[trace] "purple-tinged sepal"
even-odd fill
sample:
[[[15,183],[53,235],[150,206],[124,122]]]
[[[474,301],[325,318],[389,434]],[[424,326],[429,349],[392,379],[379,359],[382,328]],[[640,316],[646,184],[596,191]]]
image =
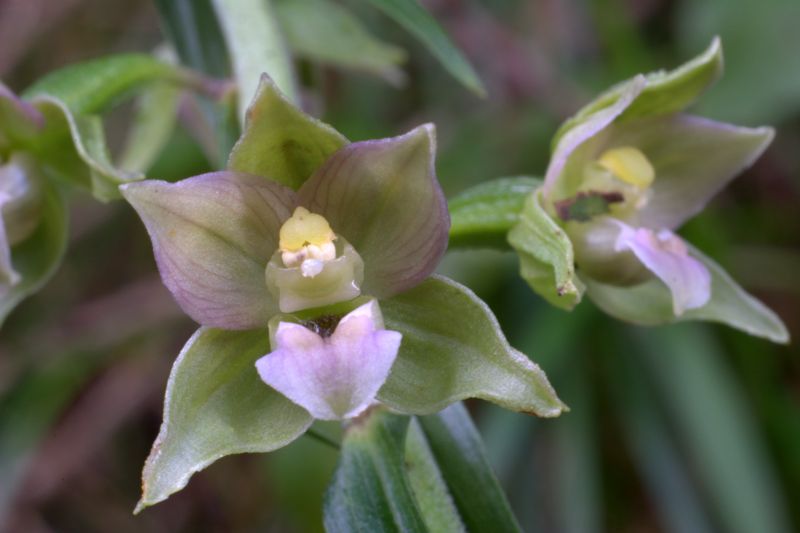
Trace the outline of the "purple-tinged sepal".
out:
[[[232,172],[217,172],[187,179],[177,183],[149,180],[122,186],[122,193],[138,212],[150,234],[156,259],[162,279],[184,311],[201,325],[231,329],[245,329],[263,327],[278,310],[277,301],[268,289],[264,276],[265,268],[278,247],[280,227],[289,216],[295,202],[293,190],[257,176]]]
[[[342,235],[355,249],[364,261],[364,281],[363,292],[381,298],[399,293],[416,285],[431,274],[440,261],[446,249],[450,220],[444,195],[436,178],[434,163],[436,146],[434,125],[426,124],[398,137],[352,143],[336,152],[303,186],[298,193],[301,205],[324,216],[336,233]]]
[[[714,320],[781,342],[787,338],[785,329],[777,317],[733,283],[716,265],[711,266],[673,231],[703,208],[716,193],[761,155],[775,134],[771,128],[745,128],[681,114],[720,74],[723,61],[718,39],[706,52],[672,72],[640,75],[609,90],[564,124],[555,137],[553,153],[542,189],[530,195],[515,226],[509,233],[509,242],[520,254],[523,276],[534,290],[555,304],[568,309],[577,302],[575,298],[561,299],[565,279],[578,280],[568,264],[574,259],[574,271],[586,287],[586,294],[610,314],[636,323],[659,324],[688,319]],[[568,237],[569,245],[559,241],[559,231]]]
[[[338,420],[356,417],[374,403],[378,391],[384,383],[397,356],[402,337],[401,333],[384,329],[382,316],[376,300],[371,300],[340,318],[337,324],[325,324],[321,327],[312,321],[308,326],[287,321],[280,321],[273,336],[274,340],[271,352],[258,360],[255,364],[261,378],[265,383],[308,411],[315,419]]]

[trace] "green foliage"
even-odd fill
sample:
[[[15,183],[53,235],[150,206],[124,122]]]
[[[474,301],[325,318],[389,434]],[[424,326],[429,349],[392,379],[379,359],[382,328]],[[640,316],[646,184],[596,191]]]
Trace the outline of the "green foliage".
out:
[[[451,219],[450,238],[449,247],[475,247],[486,246],[504,249],[508,247],[506,235],[519,219],[526,197],[542,184],[540,179],[523,176],[502,178],[477,185],[452,198],[448,203]]]
[[[383,41],[373,36],[352,13],[340,5],[329,0],[279,0],[274,2],[274,8],[282,30],[292,50],[298,55],[309,59],[347,68],[369,72],[383,77],[388,81],[395,83],[401,82],[405,75],[399,67],[405,60],[407,55],[403,49]]]
[[[485,96],[486,90],[482,82],[468,61],[453,44],[435,20],[416,0],[368,0],[371,4],[385,13],[421,41],[452,75],[467,88],[479,96]]]
[[[244,123],[245,113],[257,91],[262,73],[267,73],[291,102],[299,103],[300,99],[295,72],[270,0],[212,0],[226,43],[238,88],[239,111],[240,123]]]
[[[330,533],[379,533],[388,532],[421,533],[429,531],[416,502],[405,469],[405,441],[410,418],[390,414],[384,411],[372,411],[353,421],[346,431],[338,466],[333,480],[326,493],[324,505],[326,531]]]
[[[467,531],[475,533],[513,533],[522,531],[486,458],[481,438],[473,424],[467,411],[462,404],[454,404],[437,414],[418,418],[425,439],[442,478],[445,482]]]
[[[59,100],[71,113],[91,115],[101,113],[130,96],[138,90],[155,82],[185,83],[191,81],[191,76],[170,65],[145,54],[120,54],[71,65],[55,71],[40,79],[25,91],[22,96],[32,101],[42,97],[49,97]]]

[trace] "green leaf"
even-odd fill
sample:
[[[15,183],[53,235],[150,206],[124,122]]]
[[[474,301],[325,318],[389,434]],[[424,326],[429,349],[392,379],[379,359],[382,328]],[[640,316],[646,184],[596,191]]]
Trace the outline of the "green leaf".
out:
[[[43,199],[41,210],[41,220],[38,226],[30,236],[12,248],[12,259],[15,270],[21,275],[21,281],[0,297],[0,326],[8,315],[22,300],[39,290],[50,278],[60,265],[67,243],[67,210],[62,196],[52,185],[42,184]]]
[[[264,329],[245,331],[228,331],[201,327],[188,341],[175,362],[167,384],[163,423],[144,468],[142,479],[143,494],[135,512],[161,501],[186,486],[191,476],[226,455],[250,452],[268,452],[287,445],[305,432],[313,420],[307,412],[264,384],[259,378],[254,365],[258,358],[269,352],[268,336]]]
[[[266,72],[290,101],[299,104],[299,94],[293,65],[282,35],[270,0],[212,0],[218,20],[224,35],[239,90],[239,108],[240,124],[244,123],[246,112],[259,87],[261,75]]]
[[[462,404],[454,404],[437,414],[418,418],[427,443],[450,492],[467,531],[474,533],[486,533],[519,532],[521,529],[487,460],[480,436],[473,424],[468,413]]]
[[[139,89],[152,83],[167,81],[180,84],[191,83],[191,76],[175,67],[144,54],[120,54],[71,65],[58,70],[42,78],[26,90],[22,95],[25,99],[36,101],[42,97],[50,97],[60,100],[69,112],[77,114],[94,114],[103,112],[131,95]]]
[[[312,60],[376,74],[395,84],[404,81],[405,73],[397,67],[404,62],[407,54],[402,48],[384,42],[371,35],[356,17],[345,8],[328,0],[276,0],[273,5],[290,47],[298,54]]]
[[[137,102],[137,110],[127,135],[125,147],[119,157],[119,166],[132,171],[145,172],[152,166],[170,139],[176,125],[180,92],[177,88],[168,84],[157,84],[142,93]]]
[[[391,374],[378,395],[380,401],[397,411],[416,414],[431,414],[463,398],[479,398],[496,403],[506,408],[546,417],[558,416],[566,409],[553,390],[540,368],[524,355],[509,345],[490,309],[466,287],[441,276],[433,276],[412,289],[381,302],[386,328],[403,333],[403,341]]]
[[[520,260],[520,274],[534,291],[552,304],[563,309],[571,309],[581,301],[584,286],[574,271],[574,257],[572,245],[568,236],[548,214],[541,204],[541,188],[527,197],[518,222],[508,234],[508,242],[518,253]]]
[[[613,383],[609,389],[614,393],[621,424],[622,434],[628,444],[632,457],[649,492],[665,530],[675,532],[709,533],[713,531],[698,488],[693,483],[686,462],[681,456],[675,441],[675,435],[659,405],[650,380],[642,379],[646,372],[641,361],[641,354],[631,351],[627,342],[618,344],[617,356],[607,358]]]
[[[347,429],[342,445],[340,460],[333,480],[326,493],[324,504],[324,523],[327,533],[339,533],[424,532],[428,531],[416,502],[406,474],[404,452],[409,418],[391,414],[382,410],[374,410],[359,418],[354,420]]]
[[[224,39],[215,13],[210,0],[155,0],[166,36],[177,52],[182,64],[202,73],[218,78],[228,78],[231,73]],[[211,126],[214,142],[205,147],[209,158],[217,169],[224,165],[228,155],[239,134],[239,126],[236,117],[234,98],[220,106],[208,99],[202,97],[199,101],[203,121]]]
[[[722,528],[729,533],[746,533],[754,531],[790,532],[787,508],[783,500],[779,480],[769,459],[767,447],[761,436],[746,396],[724,362],[724,357],[708,332],[697,325],[682,325],[671,328],[662,328],[637,335],[638,353],[643,359],[661,404],[666,406],[672,428],[679,436],[692,472]]]
[[[457,533],[466,531],[442,473],[418,421],[415,417],[410,424],[406,441],[405,460],[408,478],[425,523],[433,531],[444,531]]]
[[[715,37],[705,51],[688,62],[671,71],[656,71],[645,76],[646,86],[641,93],[617,120],[618,122],[634,118],[669,114],[682,111],[692,104],[721,76],[723,67],[722,49],[719,38]],[[612,106],[624,93],[633,80],[629,80],[616,85],[596,98],[563,124],[554,137],[551,146],[555,147],[566,132],[580,124],[597,111]]]
[[[330,126],[306,114],[286,99],[269,76],[262,76],[257,93],[248,111],[243,134],[232,150],[228,163],[228,169],[263,176],[297,190],[333,153],[348,143],[347,139]]]
[[[141,173],[125,171],[114,166],[111,160],[111,155],[105,142],[103,123],[99,116],[73,114],[62,101],[49,96],[43,96],[36,99],[36,106],[45,118],[45,127],[32,150],[47,174],[65,183],[89,189],[97,199],[103,202],[119,198],[118,186],[133,181],[138,181],[144,177]]]
[[[432,16],[419,4],[418,0],[367,0],[373,5],[393,19],[420,40],[442,64],[445,68],[449,72],[467,88],[479,96],[486,96],[486,91],[482,82],[468,61],[451,41]]]
[[[508,245],[506,237],[509,231],[518,221],[526,198],[543,183],[540,179],[524,176],[497,179],[482,183],[459,194],[448,202],[451,219],[450,238],[449,247],[473,247],[486,246],[507,249]]]
[[[165,34],[176,51],[182,63],[193,69],[218,78],[224,78],[229,75],[230,69],[223,36],[210,0],[155,0]]]
[[[763,337],[777,343],[788,343],[789,333],[779,317],[762,303],[747,293],[716,263],[691,246],[691,255],[700,260],[711,273],[711,300],[701,308],[687,310],[679,317],[674,317],[671,293],[663,283],[654,279],[633,287],[621,287],[603,284],[589,279],[585,280],[589,297],[605,312],[619,319],[642,325],[657,325],[675,322],[694,320],[703,320],[719,322],[741,330],[751,335]]]

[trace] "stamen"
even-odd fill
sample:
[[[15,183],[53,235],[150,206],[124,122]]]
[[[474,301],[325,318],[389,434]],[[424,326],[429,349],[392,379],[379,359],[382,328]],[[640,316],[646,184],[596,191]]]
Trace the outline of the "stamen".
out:
[[[623,181],[642,189],[648,188],[652,183],[655,177],[655,171],[652,165],[643,152],[636,148],[628,146],[624,146],[608,150],[602,154],[597,163]]]

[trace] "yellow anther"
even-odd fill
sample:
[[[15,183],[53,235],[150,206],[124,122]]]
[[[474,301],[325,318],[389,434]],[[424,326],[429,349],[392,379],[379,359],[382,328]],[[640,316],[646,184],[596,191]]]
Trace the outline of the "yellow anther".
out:
[[[599,165],[609,171],[621,180],[642,189],[648,188],[652,183],[655,177],[655,172],[653,166],[645,155],[639,149],[632,147],[626,146],[611,149],[604,152],[597,161]]]
[[[303,207],[297,207],[292,215],[282,226],[279,233],[279,247],[282,252],[298,252],[306,246],[314,245],[319,247],[331,243],[336,237],[328,222],[323,216],[310,212]]]

